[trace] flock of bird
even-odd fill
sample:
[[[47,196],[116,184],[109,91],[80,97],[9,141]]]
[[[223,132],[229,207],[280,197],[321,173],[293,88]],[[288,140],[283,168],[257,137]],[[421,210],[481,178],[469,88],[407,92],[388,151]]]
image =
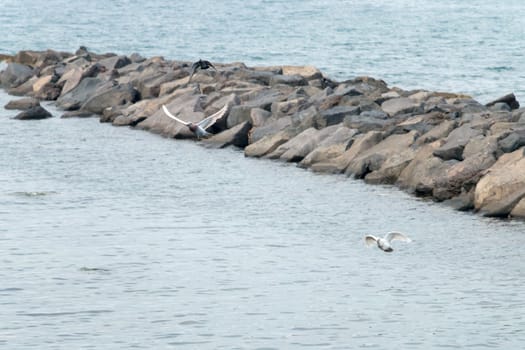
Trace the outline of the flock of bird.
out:
[[[188,127],[189,129],[198,139],[210,137],[212,134],[207,131],[206,130],[215,124],[220,119],[224,117],[228,111],[228,103],[222,109],[215,113],[196,123],[185,121],[176,117],[169,111],[165,105],[162,106],[164,113],[170,118]],[[365,235],[365,244],[369,247],[375,245],[384,252],[393,252],[393,250],[391,242],[397,240],[407,242],[411,242],[411,239],[402,233],[395,231],[387,233],[384,237],[377,237],[373,235]],[[190,82],[194,74],[199,70],[203,70],[212,69],[218,71],[210,61],[199,59],[199,61],[194,62],[191,67],[190,74],[188,82]]]

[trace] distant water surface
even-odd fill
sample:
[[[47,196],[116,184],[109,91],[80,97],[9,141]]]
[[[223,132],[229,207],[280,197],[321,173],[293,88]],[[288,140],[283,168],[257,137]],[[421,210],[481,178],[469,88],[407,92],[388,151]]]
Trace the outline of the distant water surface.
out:
[[[314,0],[186,1],[94,0],[89,2],[81,1],[49,0],[45,2],[33,0],[2,0],[0,15],[0,52],[14,53],[22,49],[55,49],[72,52],[82,44],[95,51],[127,54],[138,52],[145,56],[163,55],[167,58],[193,61],[202,58],[220,62],[242,61],[249,65],[295,64],[316,66],[330,77],[343,81],[363,74],[383,79],[390,85],[410,89],[425,89],[466,93],[485,103],[512,91],[525,102],[525,7],[522,0],[503,0],[496,2],[487,0],[469,1],[446,0],[440,1],[389,0],[361,1]]]

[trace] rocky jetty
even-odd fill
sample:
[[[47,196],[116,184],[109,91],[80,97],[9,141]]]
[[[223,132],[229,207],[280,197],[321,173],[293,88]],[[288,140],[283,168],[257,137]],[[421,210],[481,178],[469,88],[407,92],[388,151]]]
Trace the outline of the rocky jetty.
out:
[[[447,203],[459,210],[472,210],[487,216],[504,217],[525,217],[525,111],[511,93],[484,105],[464,94],[418,90],[408,91],[389,86],[383,81],[368,77],[360,77],[340,82],[329,79],[315,67],[301,66],[248,67],[242,63],[214,64],[217,70],[198,70],[189,82],[192,62],[173,61],[158,57],[144,58],[139,55],[96,54],[82,47],[74,53],[48,51],[21,51],[14,56],[0,55],[7,65],[0,75],[0,85],[11,94],[27,98],[9,104],[8,108],[26,109],[19,119],[50,117],[37,101],[53,99],[64,112],[63,117],[97,116],[100,121],[149,131],[173,138],[190,138],[194,136],[187,127],[166,117],[161,108],[165,104],[174,115],[184,120],[196,122],[228,105],[228,115],[207,130],[215,135],[200,142],[209,147],[235,146],[243,149],[246,156],[274,159],[293,163],[316,172],[344,174],[372,184],[392,184],[415,195]]]

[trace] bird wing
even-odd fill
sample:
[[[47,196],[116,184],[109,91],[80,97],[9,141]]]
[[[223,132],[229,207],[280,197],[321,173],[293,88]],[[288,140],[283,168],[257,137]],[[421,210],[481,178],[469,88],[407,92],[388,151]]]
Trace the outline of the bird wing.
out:
[[[171,114],[167,108],[166,109],[165,105],[162,105],[163,110],[166,115],[171,118],[185,125],[188,125],[192,123],[186,122],[178,118]]]
[[[228,104],[226,104],[222,109],[206,118],[197,123],[198,126],[205,130],[210,127],[218,120],[225,116],[228,111]]]
[[[205,60],[207,61],[203,61],[208,65],[209,65],[209,67],[213,68],[216,72],[217,70],[213,64],[209,61]]]
[[[377,237],[376,237],[372,235],[369,235],[365,236],[365,241],[367,245],[368,246],[375,245],[377,240]]]
[[[391,231],[393,232],[388,232],[385,238],[388,242],[390,242],[394,240],[399,240],[407,242],[409,242],[412,240],[400,232]]]

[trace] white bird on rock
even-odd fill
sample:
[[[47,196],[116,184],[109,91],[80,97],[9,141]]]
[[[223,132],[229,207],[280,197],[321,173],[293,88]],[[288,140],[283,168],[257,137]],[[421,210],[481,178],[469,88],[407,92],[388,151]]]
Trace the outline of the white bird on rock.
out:
[[[210,127],[216,123],[216,122],[227,114],[228,110],[228,103],[222,109],[206,118],[196,123],[191,122],[187,122],[180,119],[171,114],[164,104],[162,107],[165,114],[176,121],[185,125],[195,134],[198,139],[208,137],[214,135],[205,130]]]
[[[376,244],[380,249],[386,252],[392,252],[393,250],[391,243],[394,240],[398,240],[407,242],[411,242],[410,238],[399,232],[392,231],[387,233],[384,237],[377,237],[370,235],[365,236],[365,241],[368,247],[369,246]]]

